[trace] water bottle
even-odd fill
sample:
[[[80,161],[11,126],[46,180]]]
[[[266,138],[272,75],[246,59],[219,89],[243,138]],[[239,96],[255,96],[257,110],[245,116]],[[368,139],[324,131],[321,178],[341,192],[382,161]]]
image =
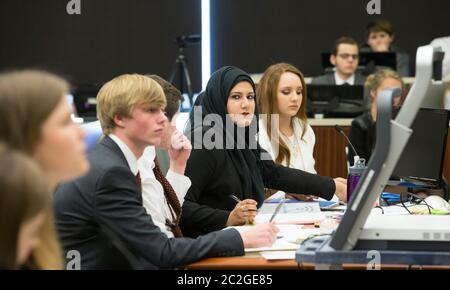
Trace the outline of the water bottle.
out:
[[[359,181],[365,170],[366,169],[365,160],[364,158],[359,158],[359,156],[355,156],[354,159],[354,165],[349,168],[349,174],[347,180],[347,202],[349,203],[353,193],[357,186]]]

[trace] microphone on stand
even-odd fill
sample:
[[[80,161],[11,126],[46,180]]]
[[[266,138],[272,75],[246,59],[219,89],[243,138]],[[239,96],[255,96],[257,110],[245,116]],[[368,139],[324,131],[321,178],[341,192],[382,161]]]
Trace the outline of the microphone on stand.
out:
[[[356,163],[357,158],[359,161],[359,155],[356,151],[356,150],[351,142],[343,130],[340,126],[336,124],[335,126],[335,130],[339,133],[343,135],[347,141],[351,148],[355,156],[354,155],[355,163]]]

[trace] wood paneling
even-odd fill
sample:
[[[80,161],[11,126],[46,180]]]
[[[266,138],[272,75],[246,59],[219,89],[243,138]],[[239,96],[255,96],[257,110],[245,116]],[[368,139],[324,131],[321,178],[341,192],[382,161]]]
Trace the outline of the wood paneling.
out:
[[[315,165],[316,171],[321,175],[333,177],[347,177],[347,161],[345,153],[345,146],[347,146],[346,139],[334,129],[334,126],[313,126],[316,138],[316,142],[314,151]],[[348,134],[350,127],[346,126],[341,126],[345,133]]]

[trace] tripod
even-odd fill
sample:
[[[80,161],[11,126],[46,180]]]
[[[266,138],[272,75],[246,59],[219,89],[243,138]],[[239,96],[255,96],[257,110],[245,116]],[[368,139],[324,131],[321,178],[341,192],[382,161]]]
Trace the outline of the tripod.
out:
[[[187,66],[187,61],[186,57],[184,53],[185,44],[179,44],[178,51],[179,53],[177,57],[170,76],[168,81],[174,85],[175,85],[174,81],[178,73],[179,86],[178,87],[182,94],[185,92],[187,92],[189,100],[190,106],[193,107],[193,97],[192,86],[189,72]]]

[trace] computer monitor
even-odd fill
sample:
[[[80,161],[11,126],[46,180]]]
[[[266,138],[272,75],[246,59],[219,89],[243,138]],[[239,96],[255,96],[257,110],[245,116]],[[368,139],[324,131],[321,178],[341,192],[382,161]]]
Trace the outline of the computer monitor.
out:
[[[73,93],[73,97],[76,110],[78,116],[90,121],[96,120],[97,116],[96,106],[97,102],[96,98],[101,86],[95,85],[81,85],[74,89]]]
[[[309,84],[307,87],[307,113],[309,117],[314,117],[318,115],[323,115],[323,117],[349,117],[349,118],[358,116],[366,110],[366,103],[364,95],[364,87],[360,85],[349,86],[335,85],[317,85]]]
[[[392,174],[393,179],[403,178],[421,181],[434,185],[441,186],[444,161],[447,140],[450,112],[443,109],[421,108],[416,116],[411,128],[413,132]]]
[[[392,52],[361,52],[359,55],[359,66],[363,73],[368,74],[375,72],[378,69],[386,68],[390,68],[396,70],[397,66],[396,57],[396,53]],[[331,53],[327,52],[321,54],[322,67],[323,67],[324,71],[329,71],[333,66],[330,61]]]

